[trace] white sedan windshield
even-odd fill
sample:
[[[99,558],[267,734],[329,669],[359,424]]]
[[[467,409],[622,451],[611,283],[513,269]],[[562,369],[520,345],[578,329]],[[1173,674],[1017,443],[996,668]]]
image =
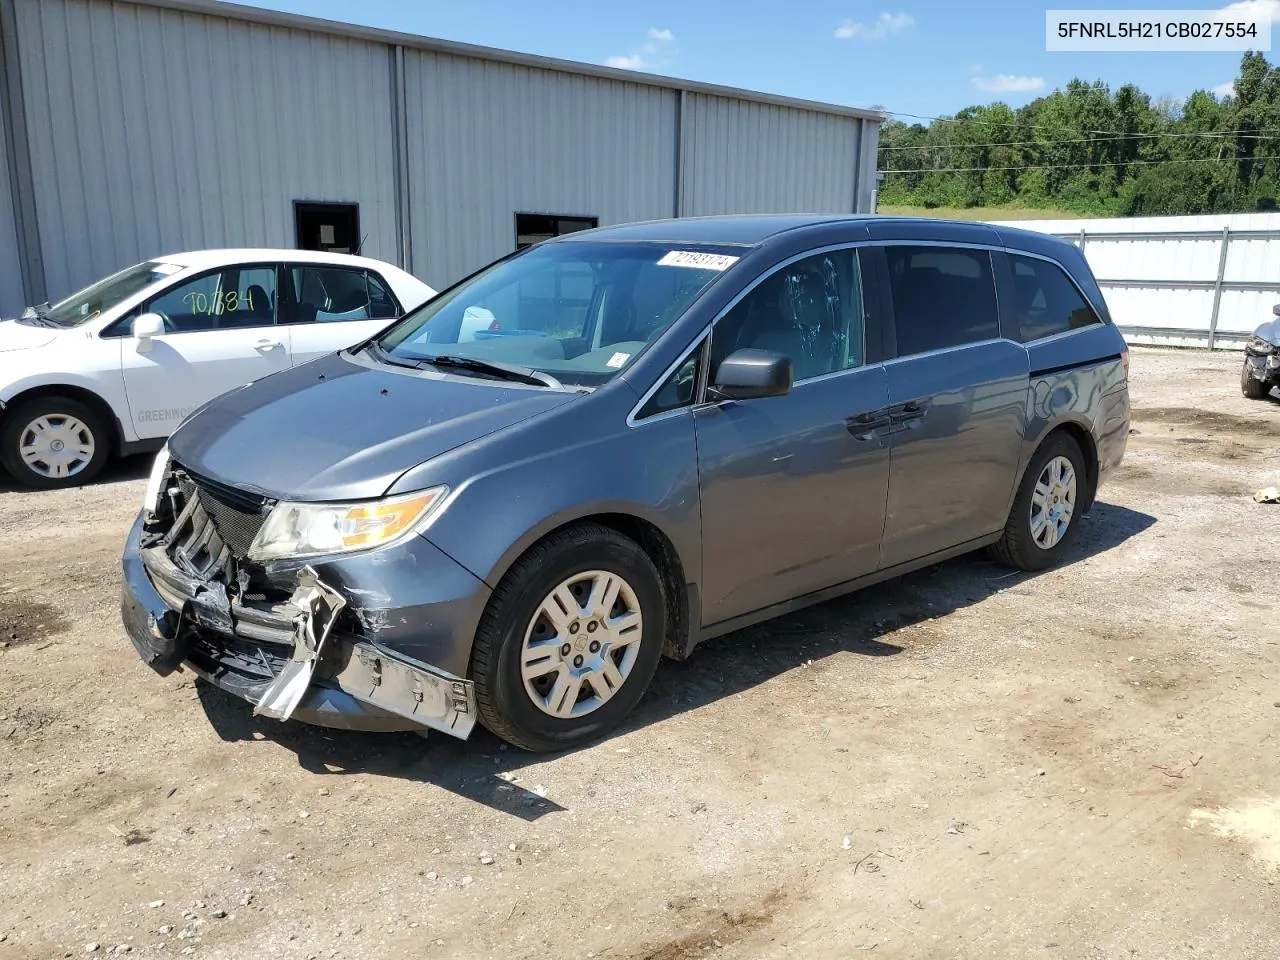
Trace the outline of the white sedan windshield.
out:
[[[160,281],[183,270],[179,265],[153,261],[135,265],[102,280],[57,303],[41,315],[43,320],[64,327],[72,327],[91,321],[133,295]]]
[[[711,281],[738,259],[736,253],[707,248],[681,249],[650,243],[572,241],[543,244],[517,257],[496,264],[460,286],[428,302],[385,335],[378,345],[392,362],[428,363],[436,356],[513,365],[549,374],[563,384],[594,386],[603,383],[625,368],[684,312]]]

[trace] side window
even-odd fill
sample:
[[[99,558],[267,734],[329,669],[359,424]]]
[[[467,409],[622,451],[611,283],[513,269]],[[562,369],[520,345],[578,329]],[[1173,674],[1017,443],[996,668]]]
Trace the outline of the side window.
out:
[[[697,388],[698,374],[701,360],[706,350],[706,340],[696,349],[667,376],[663,383],[636,414],[638,420],[691,405]]]
[[[1013,275],[1014,291],[1013,311],[1016,318],[1016,329],[1011,335],[1023,343],[1099,323],[1100,319],[1061,267],[1045,260],[1009,253],[1008,258]]]
[[[865,357],[862,296],[856,249],[849,249],[814,255],[788,265],[767,276],[717,323],[712,334],[711,374],[732,351],[749,347],[774,351],[791,357],[796,381],[862,365]]]
[[[140,312],[157,313],[163,318],[168,332],[188,332],[274,325],[276,315],[276,270],[274,266],[232,267],[199,276],[170,288],[142,305]]]
[[[889,246],[885,248],[893,300],[898,354],[904,356],[1000,337],[996,297],[990,255],[986,250],[949,247],[911,246]]]
[[[293,299],[292,322],[299,323],[353,321],[357,320],[391,318],[398,315],[394,300],[385,286],[376,277],[361,269],[304,265],[293,265],[289,270]]]
[[[385,282],[376,273],[366,272],[366,278],[370,307],[370,317],[376,319],[392,319],[399,316],[402,312],[398,303]]]

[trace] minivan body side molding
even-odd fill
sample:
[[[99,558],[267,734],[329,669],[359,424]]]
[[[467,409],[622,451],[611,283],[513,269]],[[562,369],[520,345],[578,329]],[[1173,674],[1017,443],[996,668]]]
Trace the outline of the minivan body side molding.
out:
[[[1048,376],[1077,369],[1081,369],[1111,362],[1116,362],[1122,359],[1119,353],[1108,355],[1093,359],[1088,359],[1040,369],[1033,369],[1029,372],[1031,378]]]
[[[690,650],[701,642],[739,630],[770,619],[830,600],[979,549],[997,541],[1003,532],[999,530],[967,542],[848,581],[720,622],[704,626],[696,631],[691,626],[688,646]]]

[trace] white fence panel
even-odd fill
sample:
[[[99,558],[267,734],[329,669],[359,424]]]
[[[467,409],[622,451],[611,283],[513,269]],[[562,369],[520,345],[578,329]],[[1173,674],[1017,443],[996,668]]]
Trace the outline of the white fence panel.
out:
[[[1237,349],[1257,325],[1271,318],[1272,305],[1280,302],[1280,213],[1172,217],[1026,221],[993,221],[997,225],[1036,230],[1069,239],[1081,246],[1102,288],[1114,320],[1131,342]]]

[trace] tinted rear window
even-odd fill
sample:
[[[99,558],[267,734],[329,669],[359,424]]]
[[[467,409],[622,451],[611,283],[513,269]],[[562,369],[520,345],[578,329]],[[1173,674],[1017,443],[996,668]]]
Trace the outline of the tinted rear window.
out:
[[[1100,319],[1062,268],[1055,264],[1041,259],[1009,253],[1008,258],[1013,276],[1014,298],[1013,310],[1016,326],[1014,336],[1023,343],[1100,323]]]
[[[990,256],[987,250],[930,246],[888,246],[886,250],[894,308],[898,353],[903,356],[1000,337],[995,290]]]

